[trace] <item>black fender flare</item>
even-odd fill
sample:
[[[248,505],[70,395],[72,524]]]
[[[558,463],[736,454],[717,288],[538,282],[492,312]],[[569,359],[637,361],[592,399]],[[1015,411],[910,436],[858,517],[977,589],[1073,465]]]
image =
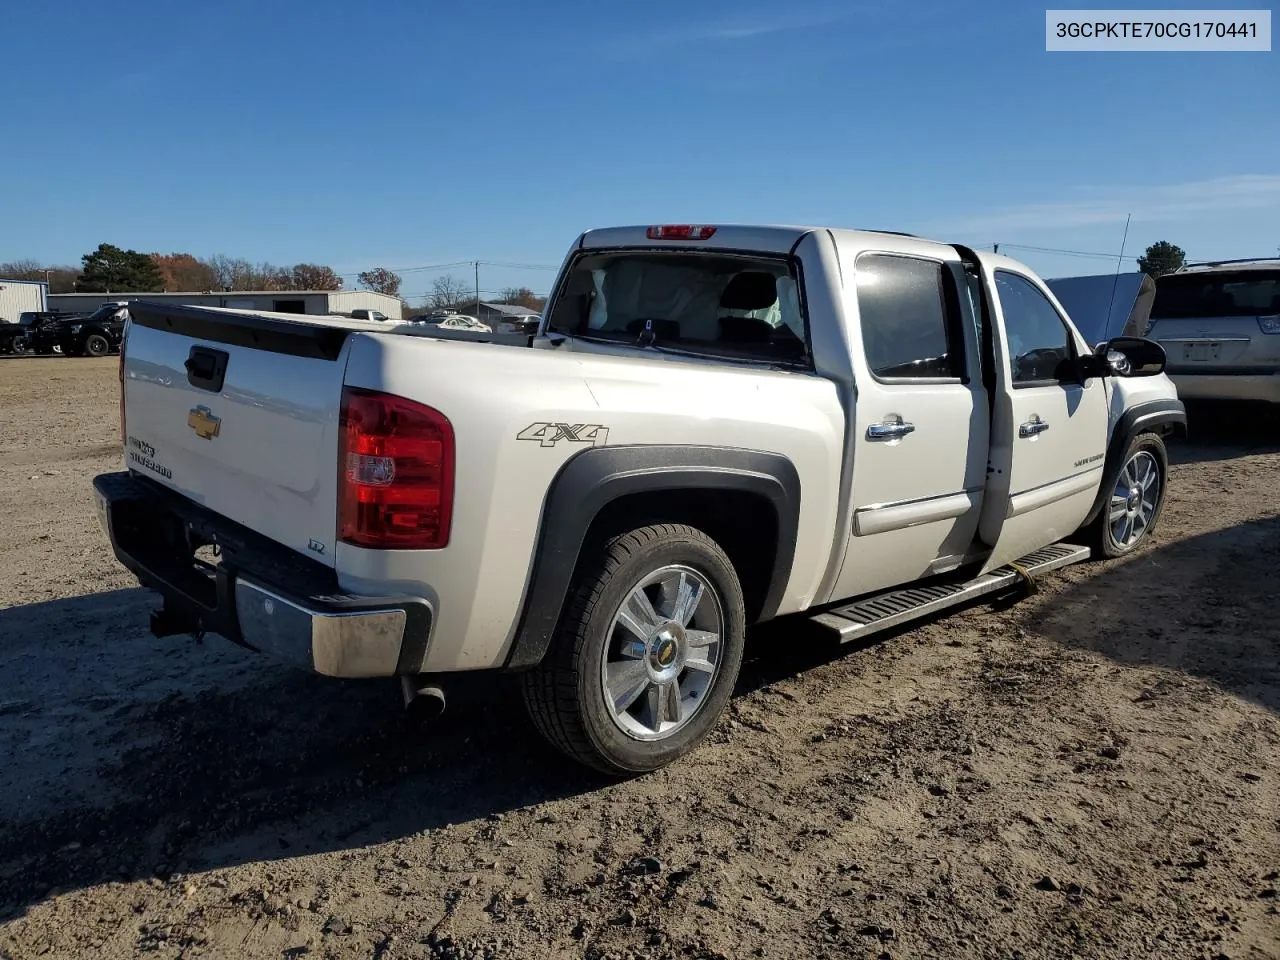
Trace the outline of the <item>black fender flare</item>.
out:
[[[1102,481],[1094,503],[1082,526],[1087,526],[1094,522],[1107,501],[1123,464],[1122,459],[1126,450],[1134,436],[1160,428],[1172,429],[1178,436],[1185,437],[1187,432],[1187,418],[1183,402],[1177,399],[1161,398],[1136,404],[1123,412],[1117,422],[1107,448]]]
[[[792,569],[799,522],[801,488],[799,474],[789,459],[777,453],[749,449],[675,445],[598,446],[581,452],[566,461],[550,484],[543,506],[532,566],[514,639],[504,667],[512,671],[534,666],[542,660],[557,628],[570,584],[592,522],[609,503],[636,493],[690,490],[744,491],[761,496],[774,506],[779,540],[760,619],[770,619],[777,610]]]

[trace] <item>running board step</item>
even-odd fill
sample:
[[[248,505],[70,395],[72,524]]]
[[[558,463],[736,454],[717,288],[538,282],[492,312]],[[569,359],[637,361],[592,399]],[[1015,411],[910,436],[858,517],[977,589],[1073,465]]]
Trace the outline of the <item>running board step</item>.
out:
[[[982,596],[1003,591],[1017,585],[1023,575],[1011,563],[965,582],[903,587],[872,596],[813,616],[811,621],[837,633],[841,642],[847,642],[924,617]],[[1091,552],[1088,547],[1058,542],[1020,558],[1015,564],[1032,577],[1088,559]]]

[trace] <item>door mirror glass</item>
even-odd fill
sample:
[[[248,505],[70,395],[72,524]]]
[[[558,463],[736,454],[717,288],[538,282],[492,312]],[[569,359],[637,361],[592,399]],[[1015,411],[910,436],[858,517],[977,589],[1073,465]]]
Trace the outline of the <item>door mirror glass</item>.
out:
[[[1131,377],[1153,376],[1163,372],[1166,365],[1166,354],[1164,348],[1156,341],[1140,337],[1121,336],[1111,339],[1099,347],[1096,356],[1103,360],[1112,375]]]

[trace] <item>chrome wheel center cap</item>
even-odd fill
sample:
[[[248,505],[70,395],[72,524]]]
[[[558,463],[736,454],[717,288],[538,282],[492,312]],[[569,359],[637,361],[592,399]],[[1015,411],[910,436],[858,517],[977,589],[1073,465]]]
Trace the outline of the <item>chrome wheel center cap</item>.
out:
[[[667,624],[654,635],[648,646],[648,664],[655,677],[662,678],[671,676],[679,671],[682,659],[683,631],[677,624]]]
[[[1140,489],[1135,487],[1130,489],[1128,497],[1127,507],[1130,512],[1136,512],[1140,507],[1142,495]]]

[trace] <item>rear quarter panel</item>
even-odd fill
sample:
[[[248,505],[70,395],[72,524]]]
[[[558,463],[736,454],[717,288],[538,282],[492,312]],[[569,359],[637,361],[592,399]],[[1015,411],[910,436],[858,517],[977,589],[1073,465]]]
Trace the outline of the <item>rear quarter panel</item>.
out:
[[[617,357],[392,336],[363,334],[350,340],[347,384],[394,393],[435,407],[450,419],[457,439],[455,500],[449,547],[432,551],[376,551],[338,544],[335,564],[344,588],[358,592],[397,589],[426,597],[435,607],[436,619],[424,669],[438,671],[488,668],[502,664],[513,640],[528,584],[545,500],[557,472],[575,454],[591,445],[564,439],[546,444],[536,437],[536,425],[564,423],[603,427],[595,442],[609,444],[694,444],[770,451],[789,457],[801,477],[803,495],[794,562],[778,613],[801,610],[813,600],[829,556],[839,484],[844,417],[833,383],[815,375],[673,361],[658,357]]]

